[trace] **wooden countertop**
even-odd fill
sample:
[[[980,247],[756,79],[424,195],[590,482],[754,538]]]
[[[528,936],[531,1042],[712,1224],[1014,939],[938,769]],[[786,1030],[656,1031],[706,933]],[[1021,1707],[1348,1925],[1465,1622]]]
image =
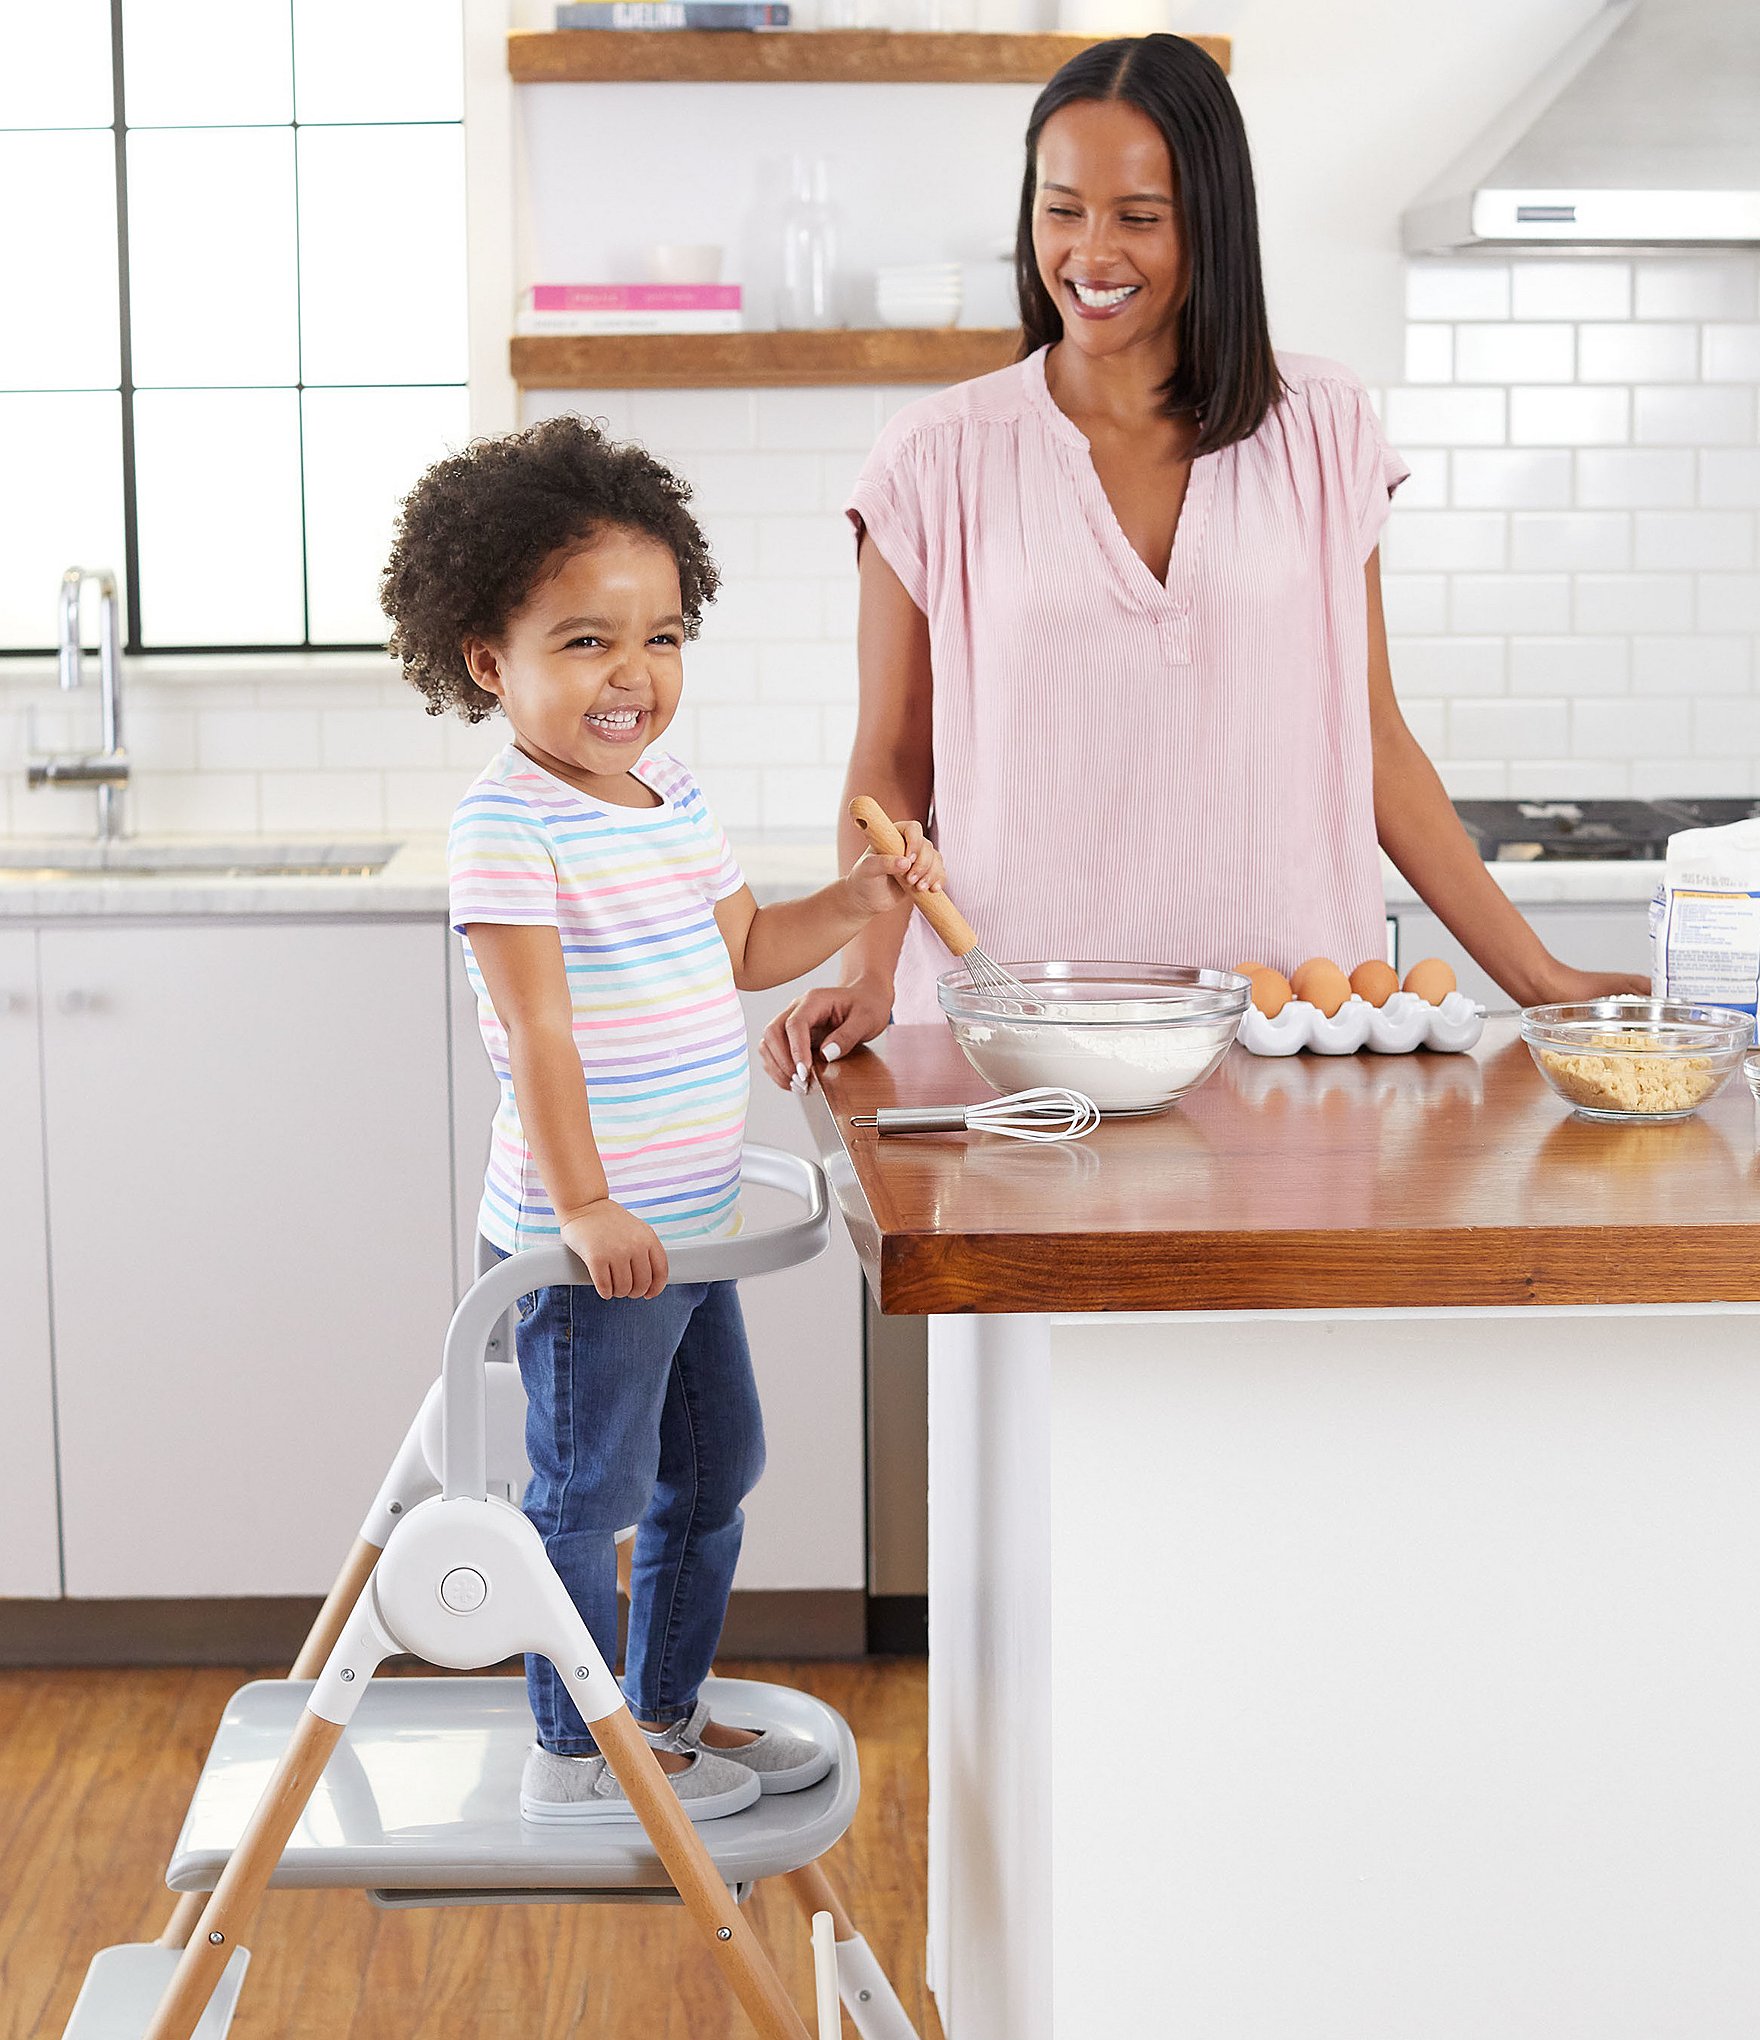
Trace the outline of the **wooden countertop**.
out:
[[[991,1095],[942,1026],[898,1028],[826,1074],[807,1099],[816,1140],[873,1289],[887,1313],[1433,1307],[1760,1300],[1760,1171],[1754,1103],[1740,1074],[1696,1118],[1655,1126],[1602,1125],[1573,1116],[1543,1083],[1511,1019],[1493,1020],[1471,1054],[1256,1059],[1237,1047],[1206,1085],[1163,1116],[1108,1121],[1084,1142],[1042,1147],[968,1134],[879,1138],[847,1121],[880,1105],[975,1101]]]

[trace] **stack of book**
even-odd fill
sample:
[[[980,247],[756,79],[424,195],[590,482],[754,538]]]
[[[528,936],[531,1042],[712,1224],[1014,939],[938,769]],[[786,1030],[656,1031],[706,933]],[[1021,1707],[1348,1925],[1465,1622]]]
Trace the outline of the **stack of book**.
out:
[[[756,30],[788,28],[791,10],[786,0],[566,0],[556,8],[557,29],[644,30]]]
[[[523,294],[516,318],[517,335],[621,335],[669,333],[737,333],[743,330],[742,287],[736,284],[639,284],[535,285]]]

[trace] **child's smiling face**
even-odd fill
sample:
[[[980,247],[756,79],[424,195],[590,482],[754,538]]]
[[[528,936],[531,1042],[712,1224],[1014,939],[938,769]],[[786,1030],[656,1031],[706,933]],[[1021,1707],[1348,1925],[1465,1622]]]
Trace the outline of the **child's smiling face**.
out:
[[[471,639],[462,647],[473,681],[499,699],[521,749],[547,770],[587,793],[627,802],[629,769],[673,720],[682,688],[683,615],[678,567],[668,546],[639,530],[608,525],[565,556],[532,591],[497,644]]]

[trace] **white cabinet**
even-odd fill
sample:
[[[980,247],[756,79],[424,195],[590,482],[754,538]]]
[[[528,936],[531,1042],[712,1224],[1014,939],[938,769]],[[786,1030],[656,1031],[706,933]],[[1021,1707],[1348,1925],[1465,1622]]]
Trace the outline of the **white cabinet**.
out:
[[[1522,907],[1523,915],[1553,955],[1573,967],[1594,971],[1635,973],[1648,977],[1650,965],[1647,901]],[[1425,908],[1401,905],[1392,909],[1389,917],[1398,924],[1397,965],[1402,974],[1422,958],[1440,956],[1453,967],[1462,990],[1495,1010],[1511,1011],[1516,1004],[1465,953],[1437,917]]]
[[[746,1506],[747,1526],[736,1585],[743,1590],[863,1589],[866,1583],[863,1321],[863,1280],[848,1230],[834,1215],[827,1252],[804,1266],[741,1283],[741,1296],[763,1403],[768,1445],[768,1473]],[[799,1100],[775,1087],[759,1066],[755,1044],[765,1025],[810,982],[836,980],[836,962],[798,985],[743,996],[753,1050],[748,1139],[812,1158],[815,1152]],[[761,1195],[748,1195],[747,1210],[760,1222],[771,1207]]]
[[[477,1002],[464,968],[462,939],[448,929],[448,1000],[453,1118],[455,1269],[459,1295],[468,1288],[476,1270],[477,1220],[488,1156],[490,1131],[501,1093],[480,1032]]]
[[[294,1595],[326,1588],[438,1363],[453,1292],[444,933],[433,921],[59,924],[40,930],[44,1089],[66,1594],[75,1598]]]
[[[475,1211],[496,1093],[453,938],[438,920],[65,922],[0,933],[0,1298],[0,1597],[217,1598],[314,1594],[326,1588],[438,1363],[456,1290],[472,1278]],[[836,1227],[824,1257],[742,1288],[770,1435],[770,1471],[752,1500],[738,1585],[745,1590],[856,1590],[865,1586],[861,1280],[847,1236]],[[810,1154],[798,1101],[754,1077],[750,1138]],[[753,1037],[794,988],[747,999]]]
[[[41,1110],[35,931],[0,929],[0,1237],[0,1598],[55,1598],[61,1589]]]
[[[860,1590],[865,1586],[862,1279],[846,1230],[834,1221],[828,1251],[807,1265],[741,1283],[741,1295],[764,1409],[769,1469],[746,1507],[747,1524],[736,1585],[740,1591]],[[474,1264],[475,1219],[497,1090],[482,1043],[458,939],[452,937],[451,998],[458,1265],[467,1277]],[[769,1019],[814,978],[743,998],[754,1057],[748,1140],[814,1157],[798,1100],[776,1089],[757,1065],[756,1040]],[[747,1211],[756,1222],[787,1210],[787,1201],[771,1193],[748,1192]],[[832,963],[819,975],[829,982],[837,972]]]

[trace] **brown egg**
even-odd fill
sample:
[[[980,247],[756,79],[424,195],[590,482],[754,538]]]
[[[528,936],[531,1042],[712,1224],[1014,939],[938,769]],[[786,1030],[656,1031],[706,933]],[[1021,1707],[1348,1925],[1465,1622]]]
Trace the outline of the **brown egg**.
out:
[[[1262,963],[1257,961],[1244,961],[1235,963],[1232,967],[1233,972],[1250,979],[1258,973],[1268,967]]]
[[[1384,960],[1370,960],[1362,963],[1352,972],[1349,981],[1352,991],[1377,1009],[1384,1006],[1387,999],[1399,989],[1399,975]]]
[[[1279,972],[1257,965],[1251,972],[1251,1003],[1266,1017],[1273,1018],[1282,1012],[1293,996],[1291,984]]]
[[[1317,957],[1304,962],[1291,976],[1290,982],[1295,998],[1312,1005],[1328,1018],[1334,1016],[1350,998],[1350,983],[1342,969],[1329,959]]]
[[[1427,958],[1414,965],[1404,979],[1404,989],[1432,1005],[1440,1005],[1445,998],[1457,988],[1457,980],[1451,967],[1441,959]]]

